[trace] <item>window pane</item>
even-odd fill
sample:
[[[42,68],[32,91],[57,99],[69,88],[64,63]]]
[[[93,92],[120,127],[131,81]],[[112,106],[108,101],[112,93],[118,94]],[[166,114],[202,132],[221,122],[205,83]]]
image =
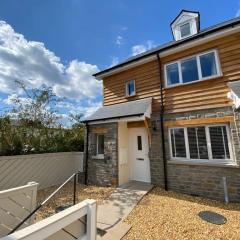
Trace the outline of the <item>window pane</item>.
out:
[[[142,150],[142,140],[141,136],[137,136],[137,138],[138,150]]]
[[[200,60],[202,75],[203,79],[205,77],[214,76],[212,75],[217,75],[217,70],[216,65],[215,56],[214,52],[213,52],[200,56]]]
[[[184,130],[183,128],[174,128],[176,129],[171,129],[171,135],[172,149],[172,156],[175,157],[186,157],[186,149],[185,145]]]
[[[178,84],[179,82],[179,77],[178,64],[176,63],[172,64],[166,66],[167,78],[167,84],[169,85]]]
[[[190,35],[191,34],[190,27],[190,23],[187,23],[181,26],[180,27],[181,36],[182,38]]]
[[[98,144],[97,149],[98,149],[97,153],[100,154],[104,154],[104,135],[98,135]]]
[[[127,95],[130,96],[135,95],[135,82],[133,81],[131,81],[127,83]]]
[[[210,138],[211,142],[212,155],[213,159],[229,159],[230,157],[230,155],[228,145],[228,140],[226,128],[225,126],[217,126],[215,127],[209,127]]]
[[[196,58],[195,57],[190,59],[182,61],[181,63],[181,67],[182,73],[183,83],[194,81],[199,79],[198,73],[197,62]]]
[[[190,128],[187,128],[189,145],[190,157],[190,158],[195,159],[208,159],[207,140],[206,141],[205,127],[194,127]]]

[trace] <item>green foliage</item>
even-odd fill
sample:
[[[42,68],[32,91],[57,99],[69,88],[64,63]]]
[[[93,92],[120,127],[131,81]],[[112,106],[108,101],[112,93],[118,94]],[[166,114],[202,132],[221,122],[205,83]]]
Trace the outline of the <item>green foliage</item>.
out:
[[[37,153],[58,152],[79,151],[83,151],[84,141],[84,134],[85,128],[81,121],[82,115],[80,114],[75,115],[71,114],[69,117],[73,124],[71,128],[63,128],[59,122],[60,118],[57,109],[57,104],[60,100],[53,92],[51,88],[43,87],[39,89],[35,89],[27,90],[23,84],[18,82],[19,85],[27,97],[23,99],[24,98],[17,97],[13,99],[14,107],[11,113],[0,116],[0,155],[9,155],[30,154]]]

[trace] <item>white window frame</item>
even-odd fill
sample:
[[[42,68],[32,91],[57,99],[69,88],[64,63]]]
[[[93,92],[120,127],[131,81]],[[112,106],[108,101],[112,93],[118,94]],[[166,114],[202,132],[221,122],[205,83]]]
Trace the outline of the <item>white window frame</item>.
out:
[[[178,29],[179,28],[178,32],[179,30],[179,40],[182,39],[186,38],[190,36],[191,36],[193,31],[192,30],[192,21],[189,21],[185,22],[180,25],[179,25]],[[187,35],[183,37],[182,36],[181,27],[187,24],[188,24],[189,24],[190,29],[190,33]]]
[[[125,96],[128,97],[132,97],[136,95],[136,87],[135,80],[130,80],[126,82],[125,85]],[[129,95],[128,89],[128,85],[132,82],[134,83],[134,93],[131,95]]]
[[[96,141],[97,139],[96,144],[96,155],[99,159],[103,159],[104,157],[104,152],[103,154],[99,154],[98,152],[98,148],[99,140],[98,141],[99,136],[103,136],[102,135],[104,136],[104,140],[105,138],[104,134],[97,134],[96,137],[97,138]]]
[[[178,24],[175,24],[173,27],[174,36],[176,41],[184,39],[189,37],[195,34],[197,34],[197,26],[196,19],[194,18],[190,18],[192,19],[189,19],[185,21]],[[190,25],[190,34],[186,36],[182,37],[181,34],[181,26],[185,25],[186,24],[189,23]]]
[[[194,163],[208,163],[213,164],[211,163],[220,164],[227,164],[225,165],[232,164],[236,164],[234,160],[233,154],[232,141],[230,133],[229,125],[227,124],[212,124],[210,125],[193,125],[177,127],[172,127],[168,129],[169,145],[170,157],[170,161],[174,160],[177,161],[181,162],[182,161]],[[190,158],[190,153],[188,140],[187,129],[189,127],[205,127],[206,138],[207,142],[208,155],[208,159],[194,159]],[[228,145],[230,157],[229,159],[213,159],[212,156],[211,144],[209,131],[209,127],[216,127],[219,126],[225,126],[226,128],[228,141]],[[171,129],[184,129],[184,136],[186,151],[186,158],[182,157],[174,157],[172,153],[172,144],[171,133]]]
[[[180,59],[176,61],[173,61],[164,65],[164,72],[165,82],[165,86],[169,88],[181,85],[193,84],[194,83],[206,80],[211,79],[222,76],[218,51],[215,49],[213,49],[208,51],[193,55]],[[181,63],[192,58],[196,58],[197,62],[197,64],[199,79],[194,80],[194,81],[183,83],[183,80],[181,68]],[[200,61],[200,59],[201,58],[199,57],[210,53],[214,53],[216,66],[217,74],[210,76],[202,78],[202,73]],[[178,65],[179,79],[179,83],[169,85],[168,83],[167,76],[167,66],[172,65],[172,64],[176,64]]]

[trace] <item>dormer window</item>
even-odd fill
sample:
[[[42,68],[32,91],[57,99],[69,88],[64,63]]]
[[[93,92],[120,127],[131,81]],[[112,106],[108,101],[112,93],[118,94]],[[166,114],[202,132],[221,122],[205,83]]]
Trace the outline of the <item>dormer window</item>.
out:
[[[191,36],[191,27],[189,22],[187,23],[186,23],[180,26],[180,27],[181,38],[184,38],[189,36],[190,34]]]
[[[185,38],[189,37],[198,33],[200,28],[199,17],[199,13],[197,12],[192,12],[184,10],[182,10],[180,14],[177,17],[171,24],[172,31],[174,38],[176,41],[181,40]]]

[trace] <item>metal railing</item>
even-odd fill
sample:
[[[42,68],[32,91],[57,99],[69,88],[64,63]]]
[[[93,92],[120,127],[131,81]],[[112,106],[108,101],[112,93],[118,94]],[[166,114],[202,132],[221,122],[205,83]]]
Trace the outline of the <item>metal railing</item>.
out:
[[[62,189],[67,183],[73,179],[73,205],[77,204],[76,203],[76,187],[78,174],[81,172],[77,172],[72,175],[63,183],[51,194],[42,202],[30,213],[14,228],[8,233],[11,234],[15,232],[20,227],[30,218],[42,207],[55,195],[59,192],[58,191]]]

